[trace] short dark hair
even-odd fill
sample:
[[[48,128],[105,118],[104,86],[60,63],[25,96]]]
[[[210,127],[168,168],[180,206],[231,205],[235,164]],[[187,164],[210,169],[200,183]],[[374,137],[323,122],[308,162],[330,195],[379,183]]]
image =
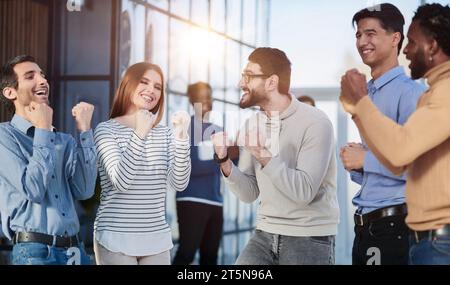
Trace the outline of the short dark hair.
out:
[[[209,92],[211,97],[212,95],[212,90],[211,86],[207,83],[203,82],[196,82],[198,83],[190,84],[187,89],[187,93],[189,100],[190,103],[193,104],[193,97],[202,89],[207,89]]]
[[[358,24],[359,21],[366,18],[373,18],[379,20],[381,27],[385,30],[393,33],[398,32],[402,35],[398,46],[398,54],[400,54],[405,36],[404,35],[404,27],[405,21],[404,17],[400,11],[397,7],[388,3],[384,3],[369,7],[361,10],[354,15],[352,20],[352,24]]]
[[[5,105],[7,110],[13,113],[15,112],[15,108],[13,102],[7,98],[3,94],[3,90],[8,87],[11,87],[17,90],[18,86],[18,75],[15,73],[14,68],[16,65],[25,62],[31,62],[36,63],[35,58],[29,55],[20,55],[11,59],[2,66],[0,74],[0,101]]]
[[[249,61],[259,64],[263,73],[269,76],[276,74],[279,78],[279,82],[278,91],[283,94],[289,94],[290,87],[291,73],[291,63],[284,52],[278,49],[274,48],[264,47],[255,49],[248,58]]]
[[[450,57],[450,9],[449,5],[445,6],[438,4],[425,4],[427,5],[420,6],[413,17],[413,21],[418,21],[421,28],[424,33],[436,40],[436,41],[446,55]]]

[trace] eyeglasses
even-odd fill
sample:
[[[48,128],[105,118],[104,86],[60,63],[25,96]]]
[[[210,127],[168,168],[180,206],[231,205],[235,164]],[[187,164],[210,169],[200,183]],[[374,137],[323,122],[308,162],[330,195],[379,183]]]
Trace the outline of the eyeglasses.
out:
[[[270,75],[262,74],[253,74],[243,73],[242,72],[241,77],[247,85],[251,80],[251,79],[256,78],[266,78],[270,77]]]

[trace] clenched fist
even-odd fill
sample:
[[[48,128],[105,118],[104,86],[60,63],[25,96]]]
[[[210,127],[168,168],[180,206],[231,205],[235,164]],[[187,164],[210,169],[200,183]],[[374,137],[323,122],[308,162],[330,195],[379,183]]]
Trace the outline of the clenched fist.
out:
[[[228,152],[227,147],[232,145],[232,144],[228,138],[227,134],[224,132],[219,132],[217,133],[216,133],[211,136],[211,140],[213,144],[215,153],[216,153],[218,158],[222,159],[226,157]]]
[[[190,123],[190,117],[188,113],[184,111],[177,111],[179,112],[175,112],[172,116],[172,120],[174,135],[176,139],[187,139],[188,137],[188,131]]]
[[[29,106],[25,107],[25,112],[28,119],[33,125],[34,127],[51,131],[52,129],[52,123],[53,111],[51,107],[44,103],[42,103],[30,102]]]
[[[368,94],[367,87],[366,78],[364,74],[359,73],[355,68],[351,70],[347,71],[345,75],[341,79],[341,94],[339,98],[342,104],[345,111],[353,116],[355,113],[355,107],[362,98]]]
[[[350,143],[340,149],[340,157],[345,169],[349,171],[353,170],[357,171],[362,169],[364,165],[366,150],[362,144],[354,143]]]
[[[72,114],[75,120],[77,125],[77,129],[81,132],[83,132],[87,131],[92,128],[91,127],[91,123],[92,117],[94,110],[94,106],[88,103],[84,102],[81,102],[74,106],[72,110]]]
[[[141,139],[145,139],[150,131],[151,129],[154,125],[157,115],[152,113],[149,111],[145,109],[141,109],[136,112],[135,117],[135,125],[136,129],[135,130],[137,134]]]

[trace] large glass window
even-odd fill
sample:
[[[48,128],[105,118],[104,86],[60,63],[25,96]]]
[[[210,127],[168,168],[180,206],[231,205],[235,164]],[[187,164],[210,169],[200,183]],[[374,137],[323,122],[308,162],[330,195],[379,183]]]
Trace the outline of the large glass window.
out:
[[[210,0],[211,10],[211,28],[217,31],[221,32],[225,32],[225,13],[226,11],[225,0]]]
[[[249,47],[244,44],[254,44],[259,35],[265,34],[268,29],[267,15],[263,15],[264,7],[268,7],[269,0],[248,0],[147,0],[148,5],[136,0],[122,0],[122,12],[128,20],[120,20],[123,39],[129,39],[129,46],[121,44],[121,66],[127,66],[132,63],[143,60],[151,61],[161,66],[167,80],[166,114],[161,123],[170,125],[170,117],[176,111],[183,110],[194,113],[186,95],[187,85],[200,81],[208,82],[213,87],[213,111],[209,119],[214,123],[223,127],[233,136],[242,124],[254,111],[250,110],[241,110],[238,105],[240,94],[238,86],[243,63],[254,47]],[[224,235],[221,247],[219,262],[232,265],[240,252],[247,242],[256,220],[254,212],[257,205],[245,205],[237,199],[222,182],[222,192],[224,196]],[[168,193],[167,202],[167,218],[172,228],[175,241],[178,237],[175,206],[175,193]],[[260,36],[261,45],[268,45]],[[153,6],[170,11],[160,11]],[[249,19],[244,19],[244,13],[248,15]],[[244,30],[243,25],[249,26]],[[128,29],[122,27],[129,25]]]
[[[93,1],[91,9],[84,9],[78,13],[63,13],[64,17],[61,20],[61,29],[64,31],[60,39],[62,48],[61,52],[66,60],[59,61],[62,75],[105,75],[110,73],[110,59],[111,37],[110,27],[111,19],[111,1],[107,0]],[[87,41],[80,41],[86,31],[94,35]],[[63,4],[62,10],[66,8]]]
[[[192,1],[191,16],[191,21],[204,27],[207,27],[209,23],[209,7],[208,0],[190,0]]]

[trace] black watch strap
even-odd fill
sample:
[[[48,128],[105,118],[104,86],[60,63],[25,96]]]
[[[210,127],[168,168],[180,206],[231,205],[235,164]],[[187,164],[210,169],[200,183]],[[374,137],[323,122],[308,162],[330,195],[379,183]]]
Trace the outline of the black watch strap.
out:
[[[220,159],[219,158],[215,152],[213,157],[215,162],[219,164],[221,164],[227,161],[229,157],[228,156],[228,152],[227,154],[224,158]]]

